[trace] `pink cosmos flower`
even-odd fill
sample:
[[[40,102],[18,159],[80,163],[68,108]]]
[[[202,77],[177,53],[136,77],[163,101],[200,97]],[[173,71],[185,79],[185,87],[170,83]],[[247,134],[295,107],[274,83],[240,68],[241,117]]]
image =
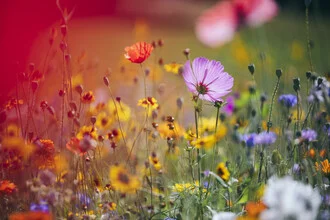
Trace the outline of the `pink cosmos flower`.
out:
[[[205,11],[198,19],[196,25],[196,33],[197,37],[201,42],[210,47],[217,47],[222,45],[228,42],[233,38],[236,31],[240,25],[247,25],[251,27],[257,27],[271,20],[277,14],[278,10],[277,5],[274,0],[224,0],[226,1],[221,1],[211,8]]]
[[[187,61],[184,66],[183,74],[182,74],[186,84],[189,90],[201,99],[206,100],[212,102],[218,101],[222,101],[221,97],[226,95],[231,92],[233,86],[234,78],[226,72],[224,72],[224,68],[222,64],[218,61],[213,60],[209,60],[203,57],[197,57],[190,65],[190,61]]]

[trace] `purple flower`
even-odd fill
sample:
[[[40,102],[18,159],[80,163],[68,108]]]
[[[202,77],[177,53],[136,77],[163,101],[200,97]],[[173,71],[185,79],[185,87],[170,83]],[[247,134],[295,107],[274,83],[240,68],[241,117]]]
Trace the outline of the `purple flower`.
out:
[[[222,107],[222,111],[226,113],[227,116],[231,116],[233,113],[235,109],[235,97],[233,96],[228,96],[226,100],[227,104]]]
[[[266,145],[270,145],[274,143],[275,143],[277,137],[275,133],[273,132],[267,132],[265,131],[260,133],[254,138],[254,142],[255,144]]]
[[[289,108],[295,106],[297,103],[297,96],[290,94],[284,94],[280,96],[278,100],[281,103],[285,106]]]
[[[311,129],[305,129],[301,131],[301,137],[305,140],[311,141],[316,140],[317,136],[317,135],[316,131],[315,131]]]
[[[212,102],[218,101],[222,101],[221,97],[222,97],[230,93],[233,86],[234,78],[226,72],[224,72],[224,68],[220,62],[213,60],[209,60],[203,57],[197,57],[190,65],[190,61],[187,61],[184,66],[183,75],[184,80],[189,90],[200,98],[200,99],[205,100]]]
[[[30,211],[38,211],[45,212],[49,212],[49,208],[47,204],[38,204],[32,203],[30,206]]]
[[[240,141],[245,142],[247,147],[251,147],[255,146],[255,138],[257,135],[256,133],[252,133],[250,134],[246,134],[240,135]]]

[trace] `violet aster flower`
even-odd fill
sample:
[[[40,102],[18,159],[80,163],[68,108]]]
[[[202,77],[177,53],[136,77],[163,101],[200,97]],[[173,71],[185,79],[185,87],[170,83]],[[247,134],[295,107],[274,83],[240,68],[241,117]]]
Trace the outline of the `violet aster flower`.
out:
[[[311,141],[316,140],[317,136],[317,135],[316,131],[315,131],[311,129],[305,129],[301,131],[301,137],[305,140]]]
[[[297,96],[290,94],[284,94],[278,97],[280,98],[277,100],[285,106],[289,108],[295,106],[297,103]]]
[[[273,132],[267,132],[265,131],[260,133],[254,138],[254,142],[255,144],[266,145],[270,145],[274,143],[275,143],[277,137],[275,133]]]
[[[191,65],[189,60],[184,65],[183,77],[187,86],[189,90],[200,98],[200,99],[205,100],[212,102],[218,101],[222,101],[221,97],[227,95],[231,90],[233,86],[234,78],[224,71],[224,67],[220,62],[213,60],[209,60],[203,57],[195,58]]]

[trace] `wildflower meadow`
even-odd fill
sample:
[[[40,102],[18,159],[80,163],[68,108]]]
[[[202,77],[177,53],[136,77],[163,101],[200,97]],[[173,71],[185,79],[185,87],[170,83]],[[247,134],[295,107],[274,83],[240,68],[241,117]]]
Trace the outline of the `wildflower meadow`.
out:
[[[245,220],[330,220],[330,112],[329,19],[322,8],[325,1],[317,0],[297,1],[287,9],[286,1],[258,0],[187,1],[169,1],[155,0],[152,7],[143,9],[153,11],[152,16],[166,16],[163,23],[144,18],[142,14],[118,25],[114,19],[85,17],[79,20],[79,0],[74,7],[68,7],[60,0],[50,0],[51,4],[58,16],[55,23],[40,32],[29,52],[28,64],[10,69],[14,87],[1,93],[5,100],[0,110],[0,218],[9,220],[142,219],[178,220],[185,219]],[[181,9],[177,28],[174,19],[166,23],[171,15],[164,12]],[[185,19],[183,10],[194,14],[193,19]]]

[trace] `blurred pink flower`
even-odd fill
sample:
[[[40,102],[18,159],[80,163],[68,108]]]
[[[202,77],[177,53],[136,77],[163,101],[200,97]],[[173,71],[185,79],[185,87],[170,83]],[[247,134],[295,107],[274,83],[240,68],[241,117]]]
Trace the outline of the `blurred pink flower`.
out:
[[[224,72],[224,68],[222,64],[218,61],[213,60],[209,60],[203,57],[198,57],[190,64],[189,60],[185,63],[183,73],[182,75],[189,90],[201,99],[206,100],[212,102],[218,101],[222,101],[221,97],[222,97],[230,93],[233,86],[234,81],[233,77],[226,72]]]
[[[196,34],[198,39],[204,44],[210,47],[217,47],[222,45],[228,42],[233,38],[236,31],[240,25],[247,25],[251,27],[257,27],[271,20],[277,14],[278,10],[277,5],[274,0],[232,0],[230,1],[226,0],[218,3],[214,6],[203,13],[198,19],[196,25]]]

